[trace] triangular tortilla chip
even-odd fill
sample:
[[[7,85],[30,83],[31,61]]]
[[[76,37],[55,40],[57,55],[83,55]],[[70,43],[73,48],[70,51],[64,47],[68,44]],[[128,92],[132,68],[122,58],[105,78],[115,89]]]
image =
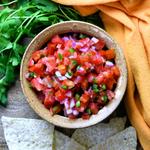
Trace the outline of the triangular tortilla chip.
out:
[[[3,117],[1,118],[4,130],[4,133],[7,144],[9,148],[9,150],[52,150],[53,134],[54,130],[54,126],[45,121],[41,120],[34,119],[16,118]]]
[[[111,147],[111,150],[136,150],[137,142],[136,132],[134,128],[132,127],[130,127],[126,129],[121,132],[120,132],[113,136],[109,138],[104,142],[100,144],[98,144],[92,148],[88,150],[110,150]]]
[[[86,150],[86,148],[78,143],[74,140],[60,132],[56,130],[55,129],[54,136],[54,146],[55,148],[53,149],[58,150]]]
[[[94,126],[86,128],[80,129],[78,129],[73,133],[72,138],[78,142],[79,143],[88,148],[89,148],[105,140],[109,137],[124,129],[125,124],[126,120],[125,118],[115,118],[111,119],[109,123],[100,123]]]

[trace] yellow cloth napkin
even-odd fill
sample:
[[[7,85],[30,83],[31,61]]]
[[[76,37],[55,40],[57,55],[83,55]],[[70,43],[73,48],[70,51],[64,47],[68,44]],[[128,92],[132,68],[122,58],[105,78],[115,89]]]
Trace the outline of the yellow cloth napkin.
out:
[[[73,5],[75,9],[76,9],[84,16],[91,14],[99,10],[107,32],[111,34],[120,44],[123,48],[127,63],[128,69],[128,84],[125,99],[125,104],[128,116],[132,124],[136,129],[140,141],[142,146],[146,150],[150,150],[150,1],[148,0],[72,0],[74,1],[68,0],[53,0],[56,2],[67,5]]]

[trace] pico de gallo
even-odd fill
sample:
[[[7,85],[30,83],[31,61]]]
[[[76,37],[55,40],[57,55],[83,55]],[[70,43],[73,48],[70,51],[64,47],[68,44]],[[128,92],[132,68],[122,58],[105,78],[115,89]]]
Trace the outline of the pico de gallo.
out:
[[[35,91],[42,102],[47,109],[49,109],[52,114],[59,114],[72,119],[78,118],[89,119],[92,114],[97,114],[99,110],[103,108],[109,101],[113,100],[115,93],[114,91],[120,74],[119,68],[115,64],[115,53],[114,49],[109,49],[107,48],[104,40],[93,37],[80,33],[67,33],[69,34],[56,35],[48,42],[46,46],[40,49],[33,52],[28,64],[28,71],[25,75],[31,86]]]

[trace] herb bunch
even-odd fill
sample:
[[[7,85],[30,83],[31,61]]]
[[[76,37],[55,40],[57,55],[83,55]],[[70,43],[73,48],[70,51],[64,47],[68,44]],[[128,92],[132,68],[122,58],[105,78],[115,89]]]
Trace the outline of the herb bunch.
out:
[[[0,104],[4,106],[6,106],[7,102],[7,92],[10,86],[15,82],[16,78],[19,73],[19,68],[22,56],[24,52],[27,45],[23,42],[26,37],[31,38],[32,38],[38,33],[46,27],[59,22],[70,20],[79,20],[89,22],[97,25],[102,27],[102,22],[100,21],[99,14],[97,13],[87,17],[84,17],[80,16],[78,12],[76,11],[71,7],[69,7],[57,4],[49,0],[15,0],[10,2],[6,0],[3,0],[1,5],[3,8],[0,12]]]

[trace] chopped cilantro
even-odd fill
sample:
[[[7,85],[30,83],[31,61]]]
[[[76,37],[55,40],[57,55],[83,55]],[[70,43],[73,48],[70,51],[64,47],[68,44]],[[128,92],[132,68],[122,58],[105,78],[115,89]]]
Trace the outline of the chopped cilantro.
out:
[[[60,87],[66,90],[69,88],[65,85],[63,85]]]
[[[88,37],[87,36],[87,35],[80,33],[79,37],[80,39]]]
[[[58,56],[61,61],[63,59],[63,55],[60,53],[58,53]]]
[[[75,99],[78,100],[80,100],[80,96],[77,92],[75,95]]]
[[[75,51],[75,49],[71,48],[69,50],[70,53],[74,53]]]
[[[105,103],[106,103],[108,99],[107,95],[105,95],[102,97],[102,101]]]
[[[75,65],[77,65],[77,61],[76,60],[72,60],[72,64]]]
[[[30,78],[32,78],[36,77],[36,74],[34,72],[30,72],[29,75]]]

